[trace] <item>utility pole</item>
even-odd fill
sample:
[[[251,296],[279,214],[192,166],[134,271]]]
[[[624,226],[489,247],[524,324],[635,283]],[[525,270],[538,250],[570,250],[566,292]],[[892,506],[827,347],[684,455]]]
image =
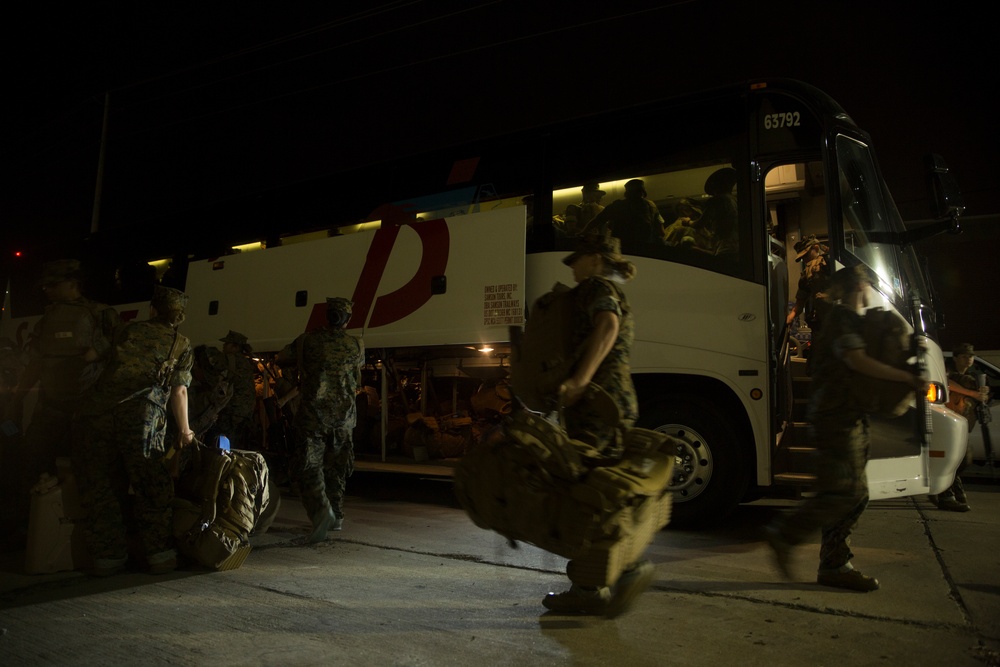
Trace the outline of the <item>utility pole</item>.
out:
[[[99,225],[100,209],[107,144],[107,138],[109,121],[110,93],[106,91],[104,102],[104,108],[97,174],[91,226],[91,233],[97,233]]]

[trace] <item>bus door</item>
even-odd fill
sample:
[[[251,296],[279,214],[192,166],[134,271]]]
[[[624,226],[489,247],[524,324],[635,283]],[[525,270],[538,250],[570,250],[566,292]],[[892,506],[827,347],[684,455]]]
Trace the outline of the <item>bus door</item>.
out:
[[[764,177],[769,271],[768,279],[772,337],[772,363],[775,370],[772,388],[775,401],[776,433],[781,434],[779,444],[788,436],[790,425],[805,422],[805,410],[808,398],[808,375],[806,365],[812,334],[802,314],[807,304],[799,303],[796,317],[789,323],[788,316],[795,304],[804,267],[797,259],[796,245],[804,238],[813,235],[824,242],[829,236],[821,162],[811,161],[788,164],[773,164],[766,172]]]

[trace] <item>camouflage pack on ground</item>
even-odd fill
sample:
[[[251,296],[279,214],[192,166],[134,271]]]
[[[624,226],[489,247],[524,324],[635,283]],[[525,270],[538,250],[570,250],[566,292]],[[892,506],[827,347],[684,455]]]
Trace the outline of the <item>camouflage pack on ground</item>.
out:
[[[221,570],[235,569],[244,562],[251,549],[249,539],[252,534],[266,531],[278,508],[280,500],[275,487],[270,483],[267,465],[261,453],[241,450],[226,451],[199,446],[195,449],[176,484],[176,495],[174,503],[174,533],[179,551],[206,567]]]

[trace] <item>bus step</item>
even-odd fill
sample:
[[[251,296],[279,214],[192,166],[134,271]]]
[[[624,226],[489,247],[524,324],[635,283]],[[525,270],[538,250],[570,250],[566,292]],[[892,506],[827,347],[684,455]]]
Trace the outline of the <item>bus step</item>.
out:
[[[817,479],[816,475],[807,473],[787,472],[785,473],[778,473],[773,476],[773,480],[776,485],[801,486],[805,486],[813,484]]]

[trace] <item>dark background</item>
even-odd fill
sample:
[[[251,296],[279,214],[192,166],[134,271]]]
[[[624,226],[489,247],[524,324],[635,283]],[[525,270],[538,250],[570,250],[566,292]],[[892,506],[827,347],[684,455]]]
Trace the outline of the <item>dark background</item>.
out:
[[[102,234],[257,236],[263,224],[307,209],[317,224],[348,195],[336,188],[336,173],[357,165],[689,91],[760,77],[798,78],[829,92],[871,136],[883,170],[904,219],[918,221],[931,216],[923,159],[928,152],[942,153],[956,175],[967,205],[964,235],[937,237],[924,245],[950,325],[941,334],[946,346],[965,338],[982,348],[1000,348],[995,261],[1000,238],[996,111],[997,81],[991,24],[973,3],[955,2],[930,10],[910,3],[638,2],[471,0],[460,2],[405,0],[392,2],[285,5],[240,2],[33,4],[5,20],[7,115],[3,134],[2,242],[5,257],[42,239],[82,236],[91,229],[106,93],[110,102],[99,225]]]

